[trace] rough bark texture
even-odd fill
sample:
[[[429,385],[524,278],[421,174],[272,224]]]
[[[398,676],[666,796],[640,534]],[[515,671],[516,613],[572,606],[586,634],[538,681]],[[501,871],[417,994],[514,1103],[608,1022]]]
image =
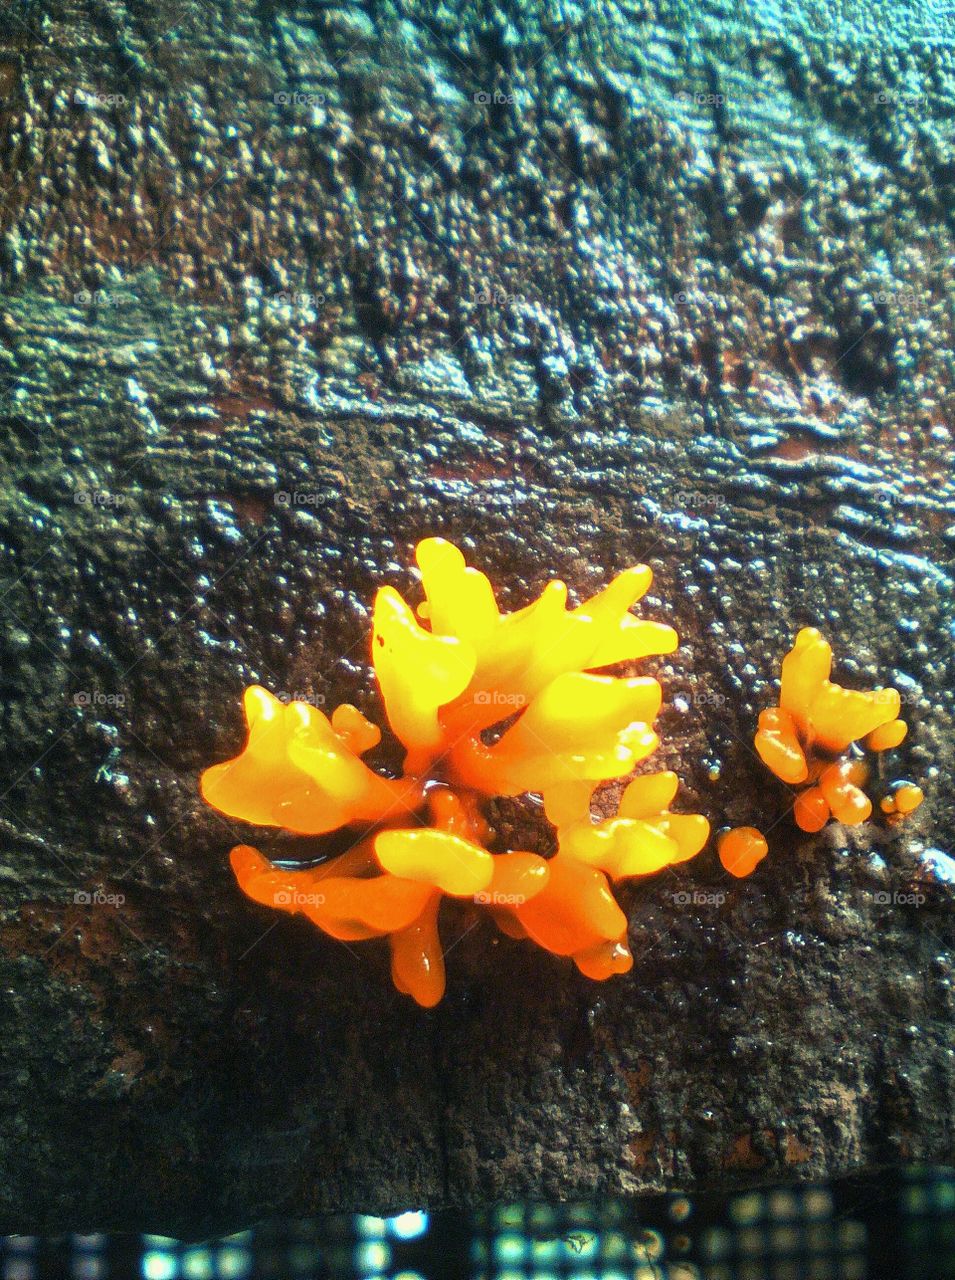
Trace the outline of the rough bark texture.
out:
[[[2,556],[0,1230],[144,1228],[188,1235],[242,1225],[265,1214],[700,1188],[955,1157],[951,863],[955,818],[953,778],[952,456],[955,175],[952,19],[916,5],[769,4],[757,15],[709,3],[390,3],[342,6],[262,0],[19,0],[0,31],[0,272],[0,537]],[[557,573],[582,593],[638,559],[655,567],[653,614],[676,622],[684,647],[660,668],[668,695],[661,759],[684,777],[683,802],[720,822],[771,827],[772,854],[749,881],[729,883],[712,853],[627,891],[637,963],[631,976],[596,986],[549,957],[449,916],[449,996],[429,1014],[392,991],[383,947],[342,945],[240,897],[226,859],[241,831],[198,803],[198,770],[238,748],[243,684],[358,704],[381,719],[367,666],[368,602],[383,581],[414,590],[407,566],[416,537],[437,531],[461,541],[515,605]],[[913,731],[900,759],[930,795],[910,824],[798,838],[751,748],[752,727],[797,626],[823,625],[850,680],[900,685]]]

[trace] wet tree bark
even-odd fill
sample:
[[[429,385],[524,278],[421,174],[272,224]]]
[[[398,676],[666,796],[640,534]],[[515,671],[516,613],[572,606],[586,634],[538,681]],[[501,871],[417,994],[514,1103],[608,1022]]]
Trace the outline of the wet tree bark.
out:
[[[0,797],[0,1230],[141,1229],[193,1235],[242,1225],[267,1213],[467,1204],[814,1177],[953,1154],[952,695],[953,119],[955,83],[942,54],[952,18],[864,3],[731,18],[720,4],[311,4],[29,0],[7,12],[0,37],[0,273],[0,519],[4,780]],[[459,539],[516,606],[556,573],[581,593],[639,559],[655,567],[653,615],[674,621],[684,644],[659,670],[667,692],[660,763],[681,773],[685,807],[770,830],[772,854],[749,881],[729,883],[713,853],[625,891],[637,964],[628,977],[594,986],[557,961],[448,915],[449,996],[428,1014],[393,992],[378,945],[346,947],[240,897],[227,866],[228,847],[250,834],[200,805],[197,772],[237,749],[243,684],[379,710],[368,670],[368,601],[385,580],[409,591],[412,544],[428,532]],[[898,684],[912,729],[899,763],[930,797],[910,824],[798,837],[750,742],[794,629],[813,621],[833,638],[845,681]]]

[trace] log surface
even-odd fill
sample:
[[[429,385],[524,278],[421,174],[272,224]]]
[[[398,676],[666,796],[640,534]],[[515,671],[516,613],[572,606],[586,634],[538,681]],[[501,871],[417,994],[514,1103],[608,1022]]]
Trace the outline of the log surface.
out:
[[[293,4],[274,0],[26,0],[6,10],[0,37],[0,668],[4,679],[0,835],[0,1231],[148,1230],[188,1236],[239,1227],[267,1214],[482,1204],[500,1197],[563,1198],[816,1177],[914,1160],[953,1160],[953,665],[955,198],[953,19],[928,5],[816,2],[744,7],[682,2]],[[647,611],[678,626],[683,647],[657,667],[667,690],[659,762],[681,773],[683,808],[770,830],[772,854],[749,881],[729,882],[712,853],[624,891],[637,963],[629,976],[596,986],[551,957],[449,917],[448,997],[427,1014],[393,991],[379,945],[345,947],[238,894],[227,849],[251,834],[198,802],[198,771],[238,749],[243,685],[359,706],[381,720],[368,666],[369,600],[385,581],[413,594],[412,544],[430,532],[457,539],[515,607],[556,574],[582,595],[641,559],[656,571]],[[899,763],[929,794],[910,823],[798,837],[750,743],[786,647],[807,622],[824,627],[847,683],[899,685],[911,731]]]

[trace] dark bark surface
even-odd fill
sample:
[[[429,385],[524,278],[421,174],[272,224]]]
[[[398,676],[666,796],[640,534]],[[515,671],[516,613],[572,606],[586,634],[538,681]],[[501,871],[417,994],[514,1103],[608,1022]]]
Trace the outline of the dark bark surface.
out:
[[[917,6],[769,5],[757,18],[720,3],[309,5],[266,0],[28,0],[5,11],[0,38],[0,165],[0,522],[4,779],[0,801],[0,1230],[141,1229],[190,1234],[241,1226],[268,1213],[406,1207],[720,1186],[955,1157],[953,998],[953,744],[952,476],[955,177],[953,23]],[[383,946],[344,946],[240,896],[226,863],[229,846],[250,834],[198,802],[197,773],[240,744],[239,691],[249,682],[380,713],[367,665],[369,600],[384,581],[413,592],[411,549],[428,532],[456,538],[516,606],[556,574],[582,594],[639,559],[657,573],[649,610],[679,627],[683,647],[660,667],[668,701],[659,760],[684,778],[683,808],[771,830],[772,854],[747,882],[728,881],[713,853],[624,891],[637,963],[629,976],[596,986],[554,959],[448,915],[449,995],[429,1014],[392,991]],[[929,800],[908,824],[798,837],[750,742],[795,629],[810,622],[827,630],[846,682],[899,685],[911,729],[899,766],[924,782]]]

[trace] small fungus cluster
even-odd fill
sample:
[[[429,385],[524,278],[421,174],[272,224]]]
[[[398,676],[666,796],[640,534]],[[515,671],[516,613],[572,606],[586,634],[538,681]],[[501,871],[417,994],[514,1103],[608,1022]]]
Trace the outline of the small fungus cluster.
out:
[[[831,681],[832,648],[816,628],[803,628],[782,663],[779,705],[761,712],[754,743],[761,759],[780,780],[798,788],[793,807],[793,819],[804,832],[819,832],[831,818],[850,826],[865,822],[872,814],[872,801],[864,790],[872,774],[863,747],[876,754],[897,747],[905,738],[908,726],[899,718],[900,694],[894,687],[862,691],[847,689]],[[912,812],[923,799],[921,789],[909,783],[900,783],[881,800],[880,809],[891,818]]]
[[[446,984],[437,915],[444,898],[465,899],[488,912],[503,932],[569,958],[590,978],[603,979],[631,968],[626,917],[611,892],[611,882],[655,872],[696,855],[709,837],[706,817],[670,812],[679,781],[670,771],[638,775],[624,788],[614,817],[595,820],[590,808],[597,787],[630,774],[659,746],[652,726],[661,707],[662,690],[655,678],[600,675],[602,669],[675,650],[679,640],[673,628],[630,613],[652,582],[648,566],[631,567],[577,608],[567,608],[567,585],[551,580],[535,602],[511,614],[500,612],[487,576],[466,565],[461,551],[441,538],[428,538],[415,551],[426,598],[415,613],[396,590],[384,586],[375,597],[371,657],[390,728],[406,750],[401,777],[383,776],[361,758],[381,740],[380,730],[353,705],[339,705],[330,716],[304,702],[282,703],[257,685],[244,692],[247,743],[238,757],[205,770],[200,787],[206,802],[231,817],[308,836],[346,829],[355,836],[349,851],[318,866],[292,870],[275,865],[249,844],[233,848],[230,860],[239,885],[250,898],[280,910],[302,913],[325,932],[346,942],[388,936],[394,985],[426,1007],[439,1002]],[[484,812],[490,797],[536,795],[554,829],[555,852],[547,858],[526,850],[500,849]]]

